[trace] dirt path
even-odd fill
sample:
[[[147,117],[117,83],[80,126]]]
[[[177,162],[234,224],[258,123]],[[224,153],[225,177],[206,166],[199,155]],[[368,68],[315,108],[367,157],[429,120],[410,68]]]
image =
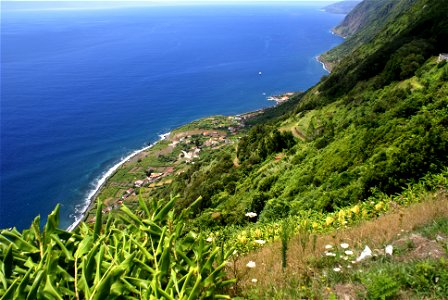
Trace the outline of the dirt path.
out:
[[[293,135],[298,138],[302,140],[302,141],[306,141],[307,139],[305,135],[296,127],[293,127],[292,132]]]

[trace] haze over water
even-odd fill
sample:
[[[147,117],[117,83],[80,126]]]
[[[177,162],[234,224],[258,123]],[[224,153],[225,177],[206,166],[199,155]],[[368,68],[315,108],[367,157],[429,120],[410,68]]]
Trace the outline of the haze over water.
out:
[[[343,15],[334,15],[320,11],[321,4],[271,4],[120,7],[111,9],[48,9],[57,3],[12,5],[2,1],[1,30],[1,116],[0,228],[16,226],[20,229],[28,227],[36,215],[46,216],[57,203],[61,203],[61,227],[67,227],[73,223],[81,208],[85,206],[86,197],[104,173],[129,153],[157,140],[159,135],[195,119],[216,114],[231,115],[269,106],[266,96],[292,91],[305,90],[317,82],[326,73],[314,57],[340,43],[342,39],[331,34],[329,30],[342,20]]]

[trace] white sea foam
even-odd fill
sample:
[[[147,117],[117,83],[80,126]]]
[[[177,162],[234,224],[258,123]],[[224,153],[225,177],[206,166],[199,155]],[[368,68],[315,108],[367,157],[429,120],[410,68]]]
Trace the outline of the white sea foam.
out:
[[[321,63],[321,64],[323,68],[326,72],[331,73],[331,71],[327,69],[324,63],[320,60],[319,61],[319,56],[316,56],[316,60],[320,63]]]
[[[84,218],[87,211],[91,203],[94,199],[96,195],[102,187],[107,181],[115,172],[121,166],[126,162],[136,155],[154,146],[157,142],[165,140],[169,136],[171,132],[169,132],[159,135],[160,139],[158,141],[143,148],[135,151],[131,153],[122,159],[103,174],[95,183],[95,187],[89,191],[87,196],[84,202],[75,208],[75,220],[67,229],[67,231],[71,231],[75,229]]]

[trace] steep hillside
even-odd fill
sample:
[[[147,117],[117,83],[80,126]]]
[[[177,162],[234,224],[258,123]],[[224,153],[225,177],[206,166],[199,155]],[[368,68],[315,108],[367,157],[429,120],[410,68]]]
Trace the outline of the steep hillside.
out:
[[[441,173],[448,164],[447,105],[448,97],[447,70],[448,66],[430,57],[445,47],[447,31],[446,6],[439,1],[420,0],[415,2],[398,1],[395,7],[407,4],[410,8],[393,22],[386,24],[381,32],[369,43],[365,43],[342,62],[331,75],[300,98],[296,109],[271,120],[267,117],[242,137],[237,147],[222,148],[217,154],[205,157],[174,181],[170,188],[158,193],[161,198],[173,192],[181,194],[181,202],[186,205],[198,197],[203,197],[195,217],[198,226],[214,226],[241,223],[245,220],[244,211],[255,211],[263,221],[276,219],[305,210],[331,211],[363,200],[377,192],[392,194],[430,173]],[[390,6],[388,1],[383,9]]]
[[[446,51],[448,47],[448,20],[446,16],[448,12],[448,6],[446,1],[426,0],[415,0],[411,6],[407,0],[400,0],[395,3],[392,17],[388,15],[384,24],[371,23],[346,42],[344,47],[338,48],[339,54],[343,58],[330,75],[320,86],[320,91],[330,98],[348,93],[357,83],[376,78],[374,87],[381,87],[394,80],[402,80],[411,77],[417,68],[429,57]],[[338,59],[334,56],[335,52],[328,56]],[[357,46],[358,40],[363,42]],[[402,13],[400,8],[406,8]],[[346,53],[351,53],[347,57]],[[389,7],[388,3],[384,6]]]
[[[255,211],[265,221],[278,219],[305,210],[330,211],[362,201],[377,192],[393,194],[429,173],[442,173],[448,164],[448,110],[448,65],[437,63],[434,57],[418,69],[416,75],[408,79],[391,83],[380,89],[374,87],[373,80],[361,85],[350,93],[323,107],[311,108],[299,108],[297,113],[274,123],[254,127],[240,141],[236,154],[230,149],[222,149],[217,156],[206,157],[174,182],[168,191],[180,193],[186,203],[201,196],[200,217],[196,219],[199,225],[212,226],[245,222],[244,211]],[[239,165],[235,165],[235,154]],[[308,100],[306,95],[301,101]]]
[[[334,31],[339,34],[347,37],[346,42],[322,55],[321,59],[332,68],[350,53],[351,59],[344,61],[347,66],[342,73],[361,63],[365,58],[381,48],[383,52],[375,55],[382,55],[381,60],[386,62],[389,56],[400,47],[412,40],[422,39],[426,41],[430,40],[435,36],[444,35],[437,38],[439,44],[433,45],[433,41],[429,41],[432,47],[432,53],[442,52],[446,49],[447,25],[446,15],[448,5],[445,1],[423,0],[366,0],[357,6]],[[380,60],[379,57],[371,57],[376,60]]]
[[[344,37],[348,37],[363,29],[367,26],[372,26],[374,22],[376,25],[383,24],[386,19],[389,18],[399,3],[399,1],[383,0],[373,0],[368,1],[364,1],[358,4],[343,21],[343,22],[334,28],[334,32]],[[408,2],[408,8],[411,4],[411,2]]]

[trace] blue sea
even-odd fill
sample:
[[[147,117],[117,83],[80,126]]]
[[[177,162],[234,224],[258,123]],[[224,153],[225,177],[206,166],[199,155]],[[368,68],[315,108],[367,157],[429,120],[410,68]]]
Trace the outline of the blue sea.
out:
[[[0,228],[16,226],[20,229],[29,227],[34,217],[40,214],[44,220],[57,203],[61,203],[61,227],[66,228],[80,217],[88,196],[108,170],[130,153],[156,141],[159,135],[198,118],[216,114],[233,115],[272,105],[265,97],[289,91],[303,91],[315,84],[326,72],[315,58],[321,53],[341,43],[342,39],[331,34],[330,29],[339,23],[344,16],[326,13],[320,10],[324,3],[310,4],[267,3],[259,4],[133,5],[98,6],[29,2],[2,2],[1,21],[1,161]]]

